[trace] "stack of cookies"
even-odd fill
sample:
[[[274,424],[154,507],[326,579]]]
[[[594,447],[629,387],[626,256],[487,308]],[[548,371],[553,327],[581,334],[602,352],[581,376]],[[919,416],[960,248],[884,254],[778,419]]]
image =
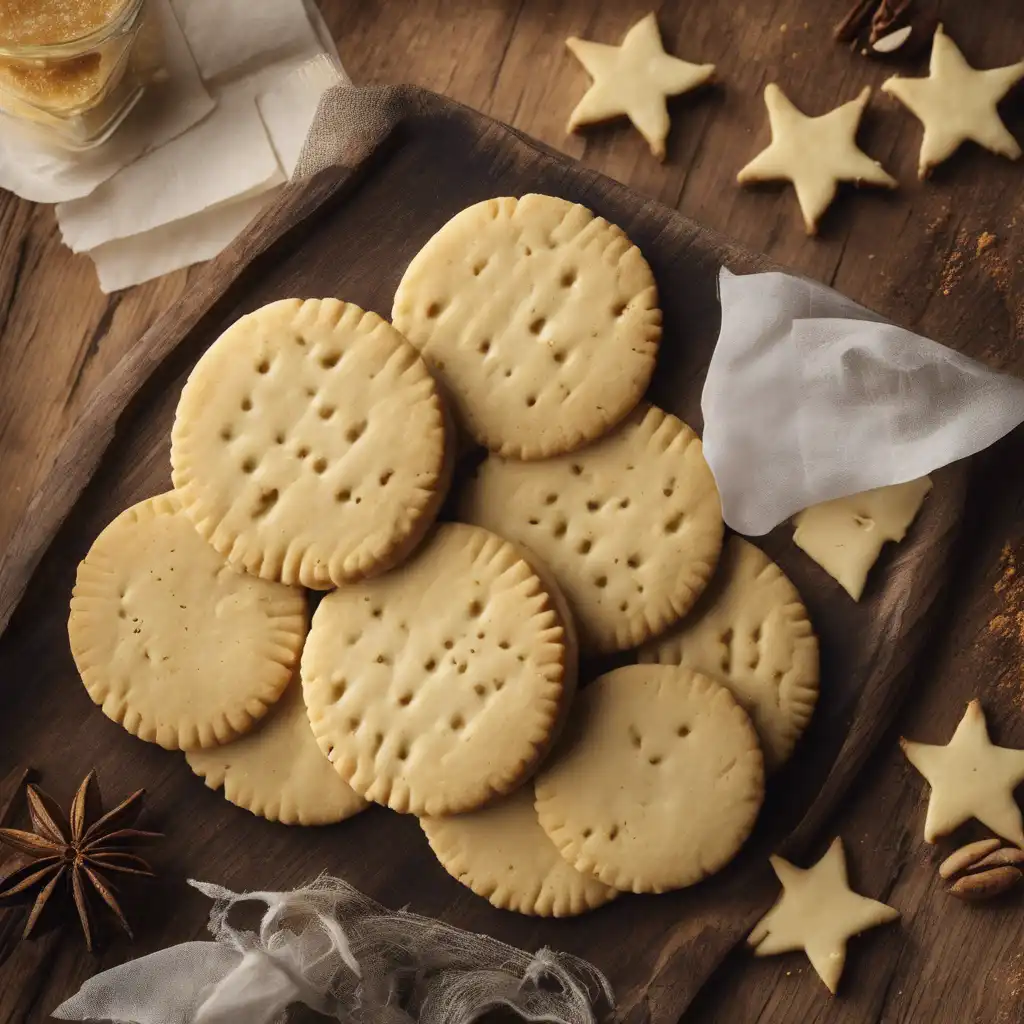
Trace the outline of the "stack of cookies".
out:
[[[141,738],[184,752],[192,769],[233,802],[271,820],[308,825],[337,822],[374,803],[419,816],[430,846],[448,872],[499,907],[545,916],[581,913],[625,891],[659,892],[693,884],[732,860],[753,827],[763,799],[765,774],[786,760],[812,713],[818,690],[817,642],[797,590],[761,551],[735,536],[725,542],[717,490],[694,431],[675,417],[643,402],[662,333],[656,285],[648,263],[620,229],[582,207],[547,195],[489,200],[462,211],[430,239],[409,265],[395,296],[392,322],[336,299],[277,301],[238,320],[201,357],[182,392],[171,437],[172,491],[129,508],[104,530],[79,568],[68,627],[83,683],[104,712]],[[460,472],[454,522],[435,523],[451,484],[459,430],[489,453],[472,475]],[[576,693],[579,656],[637,649],[639,663],[604,674]],[[309,622],[306,590],[326,591]]]

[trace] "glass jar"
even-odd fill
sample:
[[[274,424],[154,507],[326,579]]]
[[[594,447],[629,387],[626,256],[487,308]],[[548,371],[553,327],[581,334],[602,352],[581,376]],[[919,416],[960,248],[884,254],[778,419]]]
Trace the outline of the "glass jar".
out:
[[[44,140],[69,149],[88,149],[106,140],[141,97],[146,85],[161,75],[162,51],[159,29],[146,0],[0,0],[0,110],[16,125],[42,136]]]

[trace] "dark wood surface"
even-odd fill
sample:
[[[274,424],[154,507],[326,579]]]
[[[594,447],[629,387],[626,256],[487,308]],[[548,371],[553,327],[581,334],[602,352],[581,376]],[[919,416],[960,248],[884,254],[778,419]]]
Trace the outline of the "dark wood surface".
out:
[[[856,605],[793,547],[786,527],[764,541],[801,590],[820,635],[824,693],[806,742],[789,768],[776,779],[758,836],[729,870],[703,887],[659,898],[624,897],[595,915],[568,922],[538,922],[495,911],[440,872],[414,820],[375,810],[330,830],[291,829],[258,820],[205,791],[178,755],[140,744],[92,708],[78,680],[66,644],[66,605],[76,565],[99,530],[125,506],[169,487],[169,430],[182,379],[205,348],[237,315],[286,296],[343,295],[367,308],[387,311],[403,268],[428,237],[465,205],[495,195],[542,191],[583,203],[622,226],[648,257],[660,286],[665,338],[649,397],[699,427],[702,382],[720,324],[715,282],[722,263],[740,273],[774,266],[652,201],[539,148],[489,119],[427,92],[342,90],[332,110],[347,123],[374,124],[379,136],[359,165],[327,168],[307,185],[294,187],[237,246],[210,265],[182,304],[161,319],[106,381],[52,474],[42,483],[30,537],[36,547],[83,487],[85,491],[44,558],[0,645],[0,676],[34,679],[29,700],[5,693],[0,742],[14,761],[30,761],[55,788],[68,789],[94,764],[103,778],[147,788],[161,828],[172,834],[169,880],[182,905],[156,915],[143,943],[161,945],[200,934],[206,920],[201,900],[180,890],[181,875],[217,880],[235,888],[289,888],[321,870],[332,870],[384,903],[411,908],[534,949],[547,944],[586,957],[609,975],[623,1020],[671,1024],[772,897],[765,855],[781,841],[800,854],[849,785],[913,677],[915,659],[933,619],[962,512],[965,474],[959,466],[939,474],[934,493],[908,541],[891,555],[869,597]],[[38,988],[28,1019],[70,994],[47,980]],[[7,587],[21,563],[0,563],[0,586]],[[49,738],[75,731],[73,749],[48,746]],[[6,969],[17,976],[23,950],[17,948]]]
[[[821,0],[767,0],[725,5],[709,0],[673,0],[657,7],[667,49],[689,59],[717,61],[723,84],[697,98],[676,100],[667,163],[658,166],[633,131],[616,125],[573,139],[563,135],[564,118],[587,84],[584,74],[564,53],[563,38],[573,33],[613,43],[647,6],[594,1],[394,4],[324,0],[323,8],[352,77],[361,82],[417,81],[482,109],[785,263],[829,283],[889,316],[1009,372],[1022,372],[1024,242],[1020,229],[1021,167],[968,147],[924,185],[913,179],[920,128],[902,110],[876,93],[861,135],[864,147],[901,179],[895,196],[846,193],[825,220],[820,240],[804,239],[791,192],[771,187],[746,193],[732,186],[732,176],[767,138],[760,89],[777,79],[809,112],[822,112],[891,72],[830,42],[831,26],[846,6]],[[798,955],[755,962],[740,952],[726,962],[689,1012],[694,1019],[720,1021],[1024,1021],[1021,902],[978,911],[942,896],[934,873],[937,856],[920,838],[925,790],[897,753],[893,730],[842,806],[814,836],[815,854],[838,832],[847,839],[854,879],[870,894],[886,898],[903,911],[903,924],[854,943],[840,999],[831,999]],[[89,262],[60,248],[52,211],[2,195],[0,212],[0,549],[7,546],[54,458],[110,370],[159,314],[187,295],[201,272],[187,271],[109,298],[97,292]],[[1024,552],[1024,484],[1020,480],[1021,441],[1013,437],[974,462],[966,525],[953,558],[945,621],[928,636],[927,653],[897,728],[924,740],[945,741],[971,695],[982,696],[997,740],[1024,746],[1021,610],[1024,592],[1011,571]],[[938,11],[970,60],[985,67],[1020,59],[1024,30],[1018,0],[992,0],[983,5],[945,0]],[[22,1020],[39,995],[28,963],[0,973],[0,1019]],[[65,942],[47,979],[67,988],[91,970]],[[1024,137],[1024,106],[1019,89],[1002,107],[1010,130]],[[33,678],[0,679],[3,690],[23,689],[23,706],[40,681]],[[38,728],[51,712],[41,694],[31,713]],[[78,727],[54,737],[53,742],[74,751]],[[51,952],[44,942],[23,953],[42,964]],[[179,835],[174,851],[201,839]],[[0,770],[10,766],[11,755],[0,746]]]

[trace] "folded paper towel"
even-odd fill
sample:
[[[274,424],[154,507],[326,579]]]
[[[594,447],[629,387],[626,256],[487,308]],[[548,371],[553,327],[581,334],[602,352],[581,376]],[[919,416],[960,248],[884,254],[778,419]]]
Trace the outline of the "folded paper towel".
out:
[[[286,180],[254,99],[245,88],[228,87],[218,99],[217,108],[208,118],[163,147],[129,165],[86,197],[57,206],[57,218],[64,242],[75,252],[85,252],[105,243],[146,232],[238,198],[263,193]]]
[[[113,138],[95,150],[73,155],[44,148],[0,122],[0,184],[34,200],[58,202],[57,215],[64,241],[75,251],[88,253],[95,262],[103,291],[122,288],[216,255],[239,233],[292,175],[323,91],[347,80],[333,44],[316,9],[302,0],[150,0],[162,22],[168,78],[152,87]]]
[[[797,512],[824,501],[914,479],[984,449],[1024,422],[1024,381],[994,372],[946,347],[894,325],[821,284],[779,272],[738,276],[723,268],[720,275],[721,329],[703,389],[704,451],[719,488],[726,523],[741,534],[762,535]]]
[[[323,91],[340,81],[340,70],[325,54],[290,70],[265,92],[248,101],[247,118],[259,111],[251,146],[259,158],[238,163],[239,126],[224,135],[230,166],[236,168],[227,189],[222,188],[228,175],[207,182],[207,189],[177,189],[177,179],[161,170],[161,161],[177,159],[175,154],[154,153],[157,165],[143,168],[134,194],[140,223],[148,228],[96,245],[87,251],[95,264],[101,289],[108,293],[218,255],[278,194],[276,184],[292,177]],[[104,207],[90,208],[86,199],[82,208],[90,213],[85,217],[66,212],[73,204],[58,209],[66,242],[79,230],[103,222]],[[144,209],[158,196],[159,224]],[[182,148],[190,147],[189,133],[179,141]],[[215,200],[212,188],[230,198]],[[127,204],[129,194],[120,196],[119,206]],[[132,208],[124,222],[132,224]]]

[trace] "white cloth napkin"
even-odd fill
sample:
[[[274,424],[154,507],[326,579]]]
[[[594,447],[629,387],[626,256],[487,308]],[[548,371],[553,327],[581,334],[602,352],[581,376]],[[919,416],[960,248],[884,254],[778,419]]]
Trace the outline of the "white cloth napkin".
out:
[[[95,149],[73,154],[41,143],[35,136],[23,134],[7,117],[0,115],[0,186],[34,202],[55,203],[76,199],[89,194],[99,185],[144,153],[161,147],[203,119],[213,110],[215,103],[202,82],[190,49],[167,0],[150,0],[162,35],[167,78],[149,86],[135,107],[108,142]]]
[[[83,252],[112,241],[146,232],[239,197],[256,195],[284,182],[285,178],[255,101],[243,82],[229,87],[218,98],[217,108],[209,118],[160,149],[134,162],[95,190],[90,196],[57,206],[57,219],[65,242],[74,252]]]
[[[763,535],[798,511],[820,502],[917,478],[988,447],[1024,421],[1024,381],[990,370],[944,346],[896,326],[823,285],[779,272],[738,276],[722,268],[719,285],[723,322],[703,389],[704,452],[720,490],[725,522],[740,534]]]
[[[171,0],[175,14],[188,40],[203,79],[208,82],[237,78],[240,72],[253,71],[297,57],[305,58],[322,48],[302,0],[215,0]]]
[[[275,189],[268,192],[230,202],[140,234],[102,244],[88,252],[97,270],[100,288],[106,294],[138,283],[141,275],[148,279],[215,257],[233,241],[281,190]]]
[[[211,118],[166,147],[143,158],[101,188],[112,193],[58,206],[58,219],[68,245],[86,250],[96,265],[101,290],[108,293],[210,258],[222,251],[277,194],[278,188],[293,173],[323,91],[344,80],[343,72],[327,54],[263,79],[268,88],[254,95],[249,78],[224,87],[221,105]]]

